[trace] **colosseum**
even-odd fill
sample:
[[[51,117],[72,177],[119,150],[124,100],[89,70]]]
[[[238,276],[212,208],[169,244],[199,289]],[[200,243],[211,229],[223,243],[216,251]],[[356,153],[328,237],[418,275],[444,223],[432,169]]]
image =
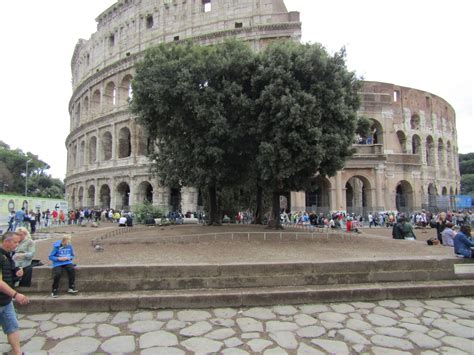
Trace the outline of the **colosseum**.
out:
[[[105,208],[128,209],[147,200],[163,210],[197,211],[201,200],[197,190],[192,187],[167,188],[159,185],[155,178],[150,175],[147,154],[152,144],[143,128],[138,125],[127,106],[133,94],[131,85],[135,63],[141,59],[146,49],[159,43],[190,39],[199,44],[217,43],[226,38],[237,38],[246,42],[257,51],[276,39],[288,39],[299,41],[301,37],[301,24],[298,12],[288,12],[283,0],[120,0],[97,17],[97,30],[89,40],[78,40],[71,63],[73,92],[69,105],[70,119],[70,133],[66,140],[68,159],[66,182],[66,194],[70,208]],[[359,114],[372,120],[371,135],[363,141],[354,141],[354,154],[334,177],[317,177],[317,187],[312,191],[290,192],[282,198],[282,203],[292,210],[317,210],[321,212],[340,210],[364,214],[371,211],[435,209],[453,208],[453,197],[460,190],[455,114],[453,109],[444,99],[424,91],[381,82],[364,82],[360,94],[362,103]]]

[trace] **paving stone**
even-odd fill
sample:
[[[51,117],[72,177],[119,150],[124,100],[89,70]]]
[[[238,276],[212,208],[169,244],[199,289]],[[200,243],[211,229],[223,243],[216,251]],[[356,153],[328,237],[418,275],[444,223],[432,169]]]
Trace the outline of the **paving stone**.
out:
[[[356,345],[352,345],[352,347],[355,351],[358,354],[362,353],[365,347],[365,345],[361,344],[354,344]]]
[[[233,337],[225,340],[224,341],[225,346],[230,348],[234,347],[238,347],[242,345],[244,343],[237,337]]]
[[[472,353],[468,353],[452,347],[443,346],[445,347],[441,347],[440,350],[441,354],[446,355],[472,355]]]
[[[139,341],[139,347],[142,349],[154,347],[172,347],[178,345],[178,339],[176,335],[170,332],[159,330],[161,331],[156,331],[147,333],[140,336]]]
[[[131,317],[131,314],[128,312],[118,312],[113,318],[111,322],[111,324],[119,324],[128,323]]]
[[[157,314],[156,319],[159,320],[169,320],[173,319],[174,315],[173,311],[158,311]]]
[[[384,301],[379,301],[378,303],[381,307],[394,308],[399,308],[401,304],[400,303],[399,301],[395,300],[382,300]]]
[[[261,337],[259,332],[250,332],[248,333],[242,333],[241,338],[244,339],[257,339]]]
[[[274,313],[285,316],[294,315],[298,313],[298,310],[293,306],[274,306],[272,309]]]
[[[334,322],[321,321],[321,325],[327,329],[340,329],[344,328],[343,324]]]
[[[437,352],[430,350],[425,350],[427,351],[423,351],[419,354],[422,355],[438,355],[438,352]]]
[[[339,335],[340,334],[344,337],[344,341],[353,344],[360,344],[369,345],[370,343],[365,337],[358,333],[352,330],[348,329],[343,329],[338,331]]]
[[[428,326],[431,326],[432,322],[433,324],[434,318],[431,318],[423,317],[421,319],[422,323]]]
[[[383,326],[388,327],[393,326],[397,324],[397,321],[391,318],[385,316],[374,314],[368,314],[367,319],[374,325],[379,326]]]
[[[356,312],[362,315],[367,315],[371,313],[371,310],[367,309],[357,309]]]
[[[155,318],[154,313],[150,311],[147,311],[143,312],[137,312],[133,314],[132,319],[134,321],[145,321],[154,320]]]
[[[439,313],[432,311],[426,311],[428,312],[424,312],[423,315],[424,317],[436,319],[441,318],[441,315]]]
[[[437,299],[434,299],[430,300],[426,300],[425,303],[430,306],[438,307],[443,308],[460,308],[460,305],[457,304],[453,302],[446,300]]]
[[[298,314],[294,316],[294,320],[298,326],[303,327],[313,325],[317,323],[318,322],[317,319],[313,318],[313,317],[306,314]]]
[[[39,326],[39,328],[42,332],[46,332],[53,329],[57,328],[58,326],[57,324],[50,321],[43,321]]]
[[[25,319],[22,319],[18,321],[18,323],[20,328],[33,328],[38,327],[39,323],[37,322]]]
[[[266,327],[266,332],[270,332],[289,331],[294,331],[298,329],[298,325],[294,323],[290,322],[273,321],[269,321],[265,323]]]
[[[212,329],[212,325],[208,322],[204,321],[200,321],[188,327],[181,329],[179,333],[180,335],[188,337],[196,337],[201,336],[211,331]]]
[[[410,317],[405,317],[407,318],[402,318],[400,321],[400,322],[416,324],[420,324],[421,323],[419,319],[418,318]]]
[[[59,313],[54,316],[52,320],[53,322],[64,325],[69,325],[73,324],[78,323],[85,317],[87,316],[87,313]]]
[[[217,318],[213,318],[215,319],[211,319],[210,321],[212,324],[221,326],[225,327],[230,328],[235,326],[235,321],[232,319],[227,319]]]
[[[398,315],[392,311],[386,308],[379,306],[377,306],[371,311],[375,314],[380,315],[391,318],[397,319],[398,317]]]
[[[459,297],[451,299],[452,302],[461,305],[473,305],[474,301],[472,298],[462,297]]]
[[[222,347],[224,343],[210,339],[199,337],[194,337],[181,342],[181,345],[188,350],[193,352],[202,354],[203,353],[215,353],[219,351]]]
[[[306,338],[315,338],[321,336],[321,335],[326,333],[326,329],[322,327],[318,326],[310,326],[308,327],[302,328],[300,329],[296,332],[299,337]]]
[[[108,353],[129,353],[134,352],[136,347],[135,342],[135,336],[118,336],[109,339],[102,343],[100,348],[104,351]]]
[[[443,343],[444,343],[458,349],[465,351],[469,353],[474,353],[473,348],[474,350],[474,341],[460,337],[450,336],[446,336],[441,339]]]
[[[144,321],[136,321],[130,324],[129,324],[128,328],[133,332],[140,333],[145,333],[161,329],[164,324],[163,322],[152,320],[148,320]]]
[[[280,314],[279,319],[281,321],[287,321],[292,322],[294,321],[294,317],[292,316],[281,316]]]
[[[372,327],[372,325],[362,320],[354,319],[349,319],[346,323],[346,327],[350,329],[358,331],[371,329]]]
[[[420,307],[406,307],[405,310],[409,312],[415,314],[413,315],[418,316],[422,314],[425,310],[424,308]]]
[[[430,306],[426,305],[425,308],[425,310],[431,311],[439,313],[440,313],[444,310],[440,307]]]
[[[463,305],[462,308],[469,311],[474,312],[474,305]]]
[[[310,342],[320,347],[329,353],[341,355],[344,354],[349,354],[350,352],[347,346],[344,342],[332,340],[316,339],[315,339]]]
[[[76,334],[81,330],[79,327],[71,326],[64,326],[66,327],[61,327],[51,330],[46,333],[46,336],[54,340],[64,339],[65,338],[70,337]]]
[[[406,340],[394,337],[387,336],[383,335],[373,335],[370,340],[373,344],[378,345],[384,347],[394,348],[404,350],[411,350],[414,348],[413,344]]]
[[[350,313],[355,311],[355,308],[352,306],[348,304],[335,304],[330,307],[337,313]]]
[[[209,312],[200,310],[186,310],[184,311],[178,311],[177,316],[178,320],[186,322],[190,322],[203,321],[212,318],[212,316]]]
[[[96,331],[93,329],[86,329],[79,333],[80,336],[91,337],[95,337],[96,335]]]
[[[237,318],[237,323],[240,328],[242,332],[263,332],[263,327],[262,323],[252,318],[239,318],[238,320]]]
[[[414,314],[410,312],[399,309],[395,309],[394,311],[399,317],[406,318],[414,317]]]
[[[27,341],[33,337],[36,334],[37,330],[35,329],[20,329],[19,332],[20,341],[23,342]]]
[[[352,319],[359,320],[363,320],[363,318],[361,314],[357,313],[353,312],[355,313],[350,313],[349,315]]]
[[[152,347],[154,348],[149,348],[141,351],[140,355],[185,355],[185,351],[176,348],[170,347]]]
[[[253,339],[248,342],[247,343],[247,344],[253,352],[259,353],[261,352],[265,349],[273,345],[274,343],[268,340],[260,339]]]
[[[100,337],[105,338],[106,338],[117,335],[121,333],[120,328],[107,324],[100,324],[97,328],[98,333]]]
[[[309,346],[309,345],[302,343],[298,346],[297,355],[324,355],[326,354],[322,352]]]
[[[248,352],[240,349],[234,348],[227,348],[221,352],[221,354],[226,355],[242,355],[249,354]]]
[[[412,332],[408,334],[407,338],[419,347],[423,349],[433,349],[438,347],[442,345],[440,341],[433,338],[425,334],[417,332]]]
[[[455,321],[459,319],[459,317],[451,314],[444,313],[443,315],[444,317],[445,318],[452,321]]]
[[[166,324],[166,329],[169,330],[173,330],[185,328],[187,324],[184,322],[173,319]]]
[[[206,338],[208,338],[216,340],[223,340],[231,337],[235,335],[235,331],[232,329],[227,328],[225,329],[217,329],[205,335]]]
[[[103,323],[107,321],[109,319],[110,315],[109,313],[103,312],[99,312],[97,313],[92,313],[83,318],[81,322],[84,323]]]
[[[213,310],[214,314],[217,318],[228,319],[232,318],[237,315],[237,310],[230,308],[223,308],[219,309],[215,309]]]
[[[21,346],[21,350],[25,353],[35,353],[36,355],[36,352],[41,351],[47,340],[43,337],[32,337],[28,342]]]
[[[328,306],[324,305],[304,305],[299,307],[302,313],[310,315],[317,313],[326,312],[330,311],[330,309]]]
[[[91,329],[96,327],[97,325],[98,324],[90,323],[81,323],[74,325],[82,329]]]
[[[375,303],[367,302],[352,302],[351,305],[355,307],[357,309],[371,309],[376,307],[376,305]]]
[[[12,350],[11,346],[7,343],[7,344],[0,343],[0,351],[2,354],[7,353],[8,353]]]
[[[396,337],[404,337],[406,333],[407,335],[407,331],[406,329],[391,327],[376,327],[372,329],[378,334]]]
[[[67,354],[75,353],[79,353],[83,354],[96,352],[98,348],[101,343],[99,340],[89,337],[74,337],[62,341],[55,346],[55,347],[50,350],[51,353],[69,353]]]
[[[289,350],[297,349],[298,345],[298,342],[295,337],[293,333],[289,331],[277,331],[279,332],[270,333],[270,338],[271,338],[281,347],[285,349],[291,349]]]
[[[469,327],[474,328],[474,320],[464,319],[460,319],[456,320],[456,322],[462,325]]]
[[[474,312],[472,312],[458,308],[447,308],[443,310],[444,314],[451,314],[458,317],[463,318],[473,318],[474,316]]]
[[[333,312],[323,312],[325,313],[320,313],[317,318],[322,321],[339,323],[344,321],[348,318],[347,317],[346,315]]]
[[[438,328],[456,337],[467,338],[474,338],[474,332],[472,328],[464,326],[455,322],[443,319],[436,319],[432,324],[433,326]]]
[[[446,334],[446,333],[438,329],[433,329],[429,331],[428,330],[427,334],[432,337],[436,339],[439,339],[447,335]]]
[[[260,320],[271,320],[276,318],[276,316],[271,310],[266,308],[256,307],[257,308],[252,308],[244,312],[243,311],[243,316],[253,318]]]
[[[429,330],[430,329],[425,326],[416,324],[408,323],[399,323],[398,326],[402,328],[404,328],[411,331],[415,331],[419,332],[424,333],[428,332]]]
[[[263,355],[286,355],[289,353],[284,350],[284,349],[280,347],[276,347],[276,348],[269,349],[264,351]]]
[[[39,314],[27,315],[27,319],[31,320],[32,321],[45,321],[50,320],[53,316],[55,314],[51,313],[41,313],[43,314]]]
[[[411,352],[407,352],[393,349],[389,348],[379,347],[372,347],[372,349],[371,349],[374,355],[411,355]]]
[[[402,300],[401,303],[405,305],[407,307],[424,307],[424,303],[418,300]]]
[[[337,333],[337,331],[335,330],[330,330],[329,332],[328,330],[327,337],[330,338],[335,338]]]

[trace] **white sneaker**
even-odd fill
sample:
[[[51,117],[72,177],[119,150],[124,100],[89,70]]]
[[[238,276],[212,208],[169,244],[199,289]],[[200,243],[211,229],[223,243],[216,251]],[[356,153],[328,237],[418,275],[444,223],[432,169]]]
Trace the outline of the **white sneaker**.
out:
[[[67,292],[71,294],[75,294],[78,293],[78,290],[74,288],[69,288]]]

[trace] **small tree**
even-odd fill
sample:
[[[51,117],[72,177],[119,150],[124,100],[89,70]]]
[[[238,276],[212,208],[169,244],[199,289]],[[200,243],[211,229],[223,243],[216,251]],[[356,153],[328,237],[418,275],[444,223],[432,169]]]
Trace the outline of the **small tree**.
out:
[[[371,128],[372,122],[367,118],[362,116],[357,119],[356,129],[355,133],[359,135],[364,139],[368,137],[368,136],[371,132]]]

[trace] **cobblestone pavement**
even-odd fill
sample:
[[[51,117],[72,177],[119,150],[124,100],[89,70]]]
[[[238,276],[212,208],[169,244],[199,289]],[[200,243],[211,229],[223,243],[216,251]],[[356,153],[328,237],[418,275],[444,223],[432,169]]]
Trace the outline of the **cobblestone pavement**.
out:
[[[346,354],[350,353],[383,354],[474,354],[474,298],[441,299],[340,303],[293,306],[281,306],[235,309],[171,310],[108,313],[58,313],[19,315],[21,330],[22,350],[29,354],[64,353],[95,353],[164,354],[168,355],[200,353],[245,354],[259,353],[266,354]],[[0,339],[0,351],[5,352],[11,350],[3,333]]]

